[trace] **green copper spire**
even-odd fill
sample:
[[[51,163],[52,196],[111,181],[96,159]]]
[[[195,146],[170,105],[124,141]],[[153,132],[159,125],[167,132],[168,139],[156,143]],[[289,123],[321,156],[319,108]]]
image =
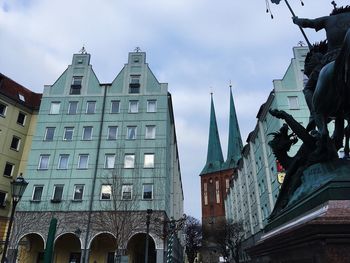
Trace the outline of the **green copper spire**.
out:
[[[215,110],[214,108],[213,97],[211,93],[211,110],[210,117],[209,138],[208,143],[207,160],[205,166],[200,174],[201,175],[210,173],[218,171],[222,169],[222,165],[224,162],[221,146],[216,119]]]
[[[230,86],[230,107],[229,128],[228,149],[227,155],[227,159],[225,163],[224,167],[228,169],[230,168],[234,168],[237,166],[237,162],[241,157],[241,152],[243,147],[242,142],[240,131],[237,118],[232,92],[231,85]]]

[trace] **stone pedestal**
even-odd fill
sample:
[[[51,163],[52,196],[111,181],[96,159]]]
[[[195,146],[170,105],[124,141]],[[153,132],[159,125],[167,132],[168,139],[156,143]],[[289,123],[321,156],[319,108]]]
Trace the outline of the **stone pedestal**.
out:
[[[346,263],[350,262],[350,200],[334,200],[330,200],[285,223],[270,229],[263,235],[256,245],[248,249],[248,252],[252,258],[252,262],[267,263],[334,263]],[[350,199],[350,190],[348,193]]]

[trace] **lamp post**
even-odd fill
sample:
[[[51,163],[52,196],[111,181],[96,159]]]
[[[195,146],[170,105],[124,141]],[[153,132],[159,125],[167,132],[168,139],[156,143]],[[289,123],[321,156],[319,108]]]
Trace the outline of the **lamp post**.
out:
[[[1,263],[6,263],[7,261],[6,255],[9,242],[10,234],[11,234],[11,230],[14,218],[15,209],[23,194],[28,184],[28,182],[26,182],[22,176],[22,172],[16,179],[11,182],[12,200],[12,206],[9,224],[7,231],[6,238],[5,242],[2,256]]]
[[[153,211],[152,209],[147,209],[146,224],[146,234],[145,251],[145,263],[148,263],[148,255],[149,247],[148,249],[149,243],[149,232],[150,218]]]

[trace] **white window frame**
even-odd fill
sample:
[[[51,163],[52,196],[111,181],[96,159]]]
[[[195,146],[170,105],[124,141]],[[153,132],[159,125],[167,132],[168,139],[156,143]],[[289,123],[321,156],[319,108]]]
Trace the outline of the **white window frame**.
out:
[[[154,194],[153,188],[154,190],[153,184],[143,184],[142,191],[142,200],[153,200]],[[151,198],[145,198],[145,186],[151,186]]]
[[[108,184],[102,184],[101,187],[100,200],[111,200],[112,198],[112,185]],[[105,193],[106,194],[110,194],[109,198],[107,199],[108,198],[103,198],[103,194]],[[104,191],[104,187],[109,191],[105,191],[104,193],[103,189]]]
[[[44,141],[53,141],[55,131],[55,127],[46,127]],[[48,136],[48,132],[51,128],[53,130],[52,134],[52,138],[50,139],[48,139],[47,134]]]
[[[73,195],[72,200],[77,201],[82,201],[83,199],[85,185],[83,184],[75,184],[73,190]],[[76,193],[77,187],[82,187],[81,199],[80,197],[80,199],[76,198]]]
[[[13,173],[15,168],[15,164],[8,162],[6,162],[5,165],[3,173],[3,176],[8,177],[12,177],[13,175]],[[9,165],[11,166],[11,170],[10,175],[5,174],[6,166]]]
[[[88,141],[92,140],[93,132],[93,126],[84,126],[83,129],[82,136],[82,140],[87,141]],[[85,134],[88,128],[89,130],[91,127],[91,131],[90,136],[89,138],[84,138],[85,136]]]
[[[156,125],[146,125],[145,130],[145,139],[155,139],[156,135]]]
[[[22,126],[25,126],[26,122],[27,115],[24,113],[20,111],[19,112],[17,118],[17,122],[16,120],[17,124],[18,124]],[[24,117],[23,118],[23,123],[19,122],[18,119],[20,115],[21,113]]]
[[[6,203],[8,195],[8,192],[2,191],[0,189],[0,193],[1,193],[5,194],[4,198],[3,203],[0,203],[0,207],[6,207]]]
[[[131,169],[135,168],[135,154],[125,154],[124,159],[124,168],[127,169]],[[129,158],[131,159],[128,159]]]
[[[289,96],[287,97],[288,99],[289,109],[294,110],[300,109],[299,100],[298,96]]]
[[[19,151],[21,143],[21,138],[17,137],[18,136],[13,136],[11,141],[10,148],[11,149],[17,151]],[[15,137],[17,140],[17,144],[15,148],[13,146],[12,148],[12,143],[14,139]]]
[[[88,169],[89,163],[89,154],[79,154],[78,159],[78,164],[77,169]],[[86,166],[82,166],[81,159],[83,156],[84,158],[87,157],[86,162]]]
[[[44,185],[34,185],[33,188],[32,196],[31,201],[33,201],[37,202],[41,201],[43,193]],[[36,189],[39,189],[37,188],[41,188],[41,190],[40,199],[34,199],[35,193],[36,193]]]
[[[124,200],[132,200],[133,196],[133,185],[131,184],[123,184],[122,186],[122,190],[121,199]],[[124,198],[124,193],[130,193],[130,198]]]
[[[65,170],[68,169],[69,159],[69,154],[60,154],[59,156],[58,165],[57,169],[61,170]],[[66,159],[66,163],[65,167],[61,167],[63,157],[67,158]]]
[[[6,115],[8,106],[5,104],[1,102],[0,101],[0,106],[1,104],[4,108],[2,112],[0,112],[0,116],[5,117]]]
[[[50,155],[48,154],[41,154],[39,158],[38,170],[48,170],[50,158]],[[46,166],[44,167],[42,167],[42,165],[43,159],[47,160]]]
[[[120,100],[112,100],[111,103],[110,113],[113,114],[121,113],[120,112]],[[116,103],[117,105],[117,111],[113,111],[113,104]]]
[[[130,140],[136,140],[137,134],[137,126],[127,126],[127,138],[125,139]],[[134,136],[130,136],[132,135],[132,131],[134,131]]]
[[[58,202],[62,201],[63,194],[64,188],[64,184],[55,184],[53,190],[52,199],[50,200]],[[55,196],[57,188],[58,188],[61,187],[62,189],[62,190],[61,194],[59,198],[55,198]]]
[[[73,140],[74,132],[74,127],[64,127],[64,131],[63,140],[66,141],[71,141]],[[71,130],[71,138],[69,139],[66,138],[66,134],[68,130]]]
[[[86,106],[86,114],[95,114],[96,112],[96,101],[87,101]],[[94,112],[89,112],[89,104],[92,104],[92,102],[94,106],[93,111]]]
[[[118,134],[118,126],[108,126],[107,140],[117,140]],[[111,132],[110,132],[112,128],[114,129],[115,127],[115,134],[113,132],[113,136],[114,134],[115,136],[115,138],[110,137]]]
[[[138,113],[139,111],[139,101],[137,100],[130,100],[129,103],[129,111],[127,112],[132,113]]]
[[[79,102],[77,101],[69,101],[68,105],[68,109],[67,114],[70,115],[75,115],[77,114],[78,106]],[[73,112],[71,112],[71,107],[74,103],[76,106],[75,111]]]
[[[155,157],[154,153],[145,153],[144,156],[144,168],[154,168],[155,161]]]
[[[61,102],[56,101],[52,101],[54,102],[51,102],[49,114],[51,115],[55,115],[59,114],[60,110],[60,108]]]
[[[147,100],[147,112],[149,113],[153,113],[157,112],[157,100],[155,99],[149,99],[151,100]],[[154,106],[154,110],[153,108]]]
[[[104,168],[107,169],[114,169],[115,165],[116,155],[114,154],[105,154],[105,159]]]

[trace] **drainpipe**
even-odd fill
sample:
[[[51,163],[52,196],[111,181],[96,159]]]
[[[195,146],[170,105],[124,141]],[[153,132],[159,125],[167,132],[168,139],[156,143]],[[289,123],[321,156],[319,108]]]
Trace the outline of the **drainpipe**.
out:
[[[101,118],[100,123],[100,127],[98,139],[97,153],[96,155],[94,173],[92,184],[91,192],[91,196],[89,204],[88,217],[86,232],[85,236],[84,247],[83,256],[81,262],[84,263],[88,263],[89,261],[89,253],[87,252],[88,242],[90,231],[91,218],[93,202],[95,189],[96,181],[98,167],[98,163],[100,152],[100,148],[102,135],[103,121],[104,123],[105,106],[107,89],[107,85],[104,85],[104,94],[103,101]]]

